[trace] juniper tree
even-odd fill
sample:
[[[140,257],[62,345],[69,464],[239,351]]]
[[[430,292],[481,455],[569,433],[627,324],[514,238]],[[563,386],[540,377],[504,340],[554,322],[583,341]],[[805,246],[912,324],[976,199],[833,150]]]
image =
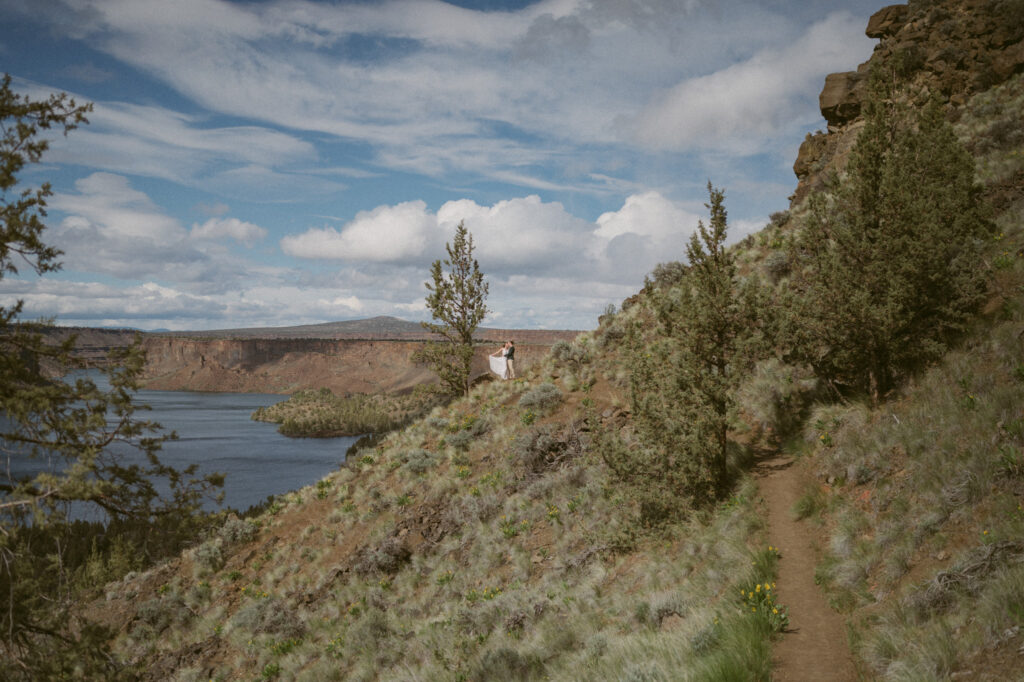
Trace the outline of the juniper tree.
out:
[[[958,142],[940,107],[934,103],[917,112],[899,104],[891,86],[873,75],[871,98],[864,105],[865,124],[851,153],[845,179],[833,181],[831,194],[811,197],[808,225],[796,243],[797,271],[794,277],[793,336],[798,356],[839,389],[867,394],[876,402],[918,367],[940,357],[952,339],[962,332],[985,293],[985,275],[981,254],[981,240],[989,229],[971,157]]]
[[[737,382],[749,360],[748,348],[759,327],[752,314],[758,290],[754,283],[741,285],[737,277],[733,257],[726,249],[727,221],[723,192],[708,184],[710,224],[700,221],[685,250],[689,264],[674,287],[652,290],[660,334],[652,339],[633,332],[631,359],[631,396],[635,432],[632,444],[606,435],[600,445],[607,465],[629,484],[640,505],[641,515],[646,522],[657,522],[712,502],[727,484],[728,425]]]
[[[414,355],[414,361],[428,365],[438,376],[443,390],[453,395],[468,395],[473,354],[473,334],[488,312],[485,303],[488,292],[488,285],[473,255],[474,246],[472,237],[463,222],[456,227],[453,243],[446,245],[447,259],[433,261],[431,272],[431,282],[426,283],[427,290],[426,303],[435,322],[422,322],[423,327],[444,339],[440,341],[430,341]]]
[[[75,607],[74,571],[76,559],[68,552],[78,529],[70,515],[99,508],[112,523],[133,523],[137,530],[133,552],[151,557],[177,548],[180,539],[191,531],[202,496],[222,481],[216,476],[196,479],[194,468],[180,472],[161,463],[158,456],[161,441],[156,425],[136,418],[132,396],[144,359],[138,345],[117,355],[106,372],[110,388],[102,391],[90,378],[60,381],[48,377],[76,367],[72,352],[74,339],[57,344],[47,342],[46,324],[21,322],[22,301],[10,307],[0,307],[0,500],[0,641],[5,679],[63,679],[71,676],[110,679],[119,676],[119,667],[106,655],[108,636]],[[85,122],[92,105],[79,105],[62,93],[37,102],[11,91],[9,75],[0,80],[0,279],[26,265],[40,275],[58,269],[60,252],[43,241],[46,199],[53,193],[49,184],[19,190],[19,173],[28,163],[38,163],[49,145],[40,133],[53,128],[67,132]],[[140,453],[130,462],[127,448]]]

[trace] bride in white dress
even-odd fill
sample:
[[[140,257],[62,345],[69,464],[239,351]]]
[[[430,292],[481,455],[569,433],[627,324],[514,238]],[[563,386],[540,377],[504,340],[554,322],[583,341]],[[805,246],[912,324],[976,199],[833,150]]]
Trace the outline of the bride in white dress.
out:
[[[506,356],[508,349],[508,342],[504,346],[494,353],[489,356],[490,371],[497,375],[502,379],[508,379],[508,372]]]

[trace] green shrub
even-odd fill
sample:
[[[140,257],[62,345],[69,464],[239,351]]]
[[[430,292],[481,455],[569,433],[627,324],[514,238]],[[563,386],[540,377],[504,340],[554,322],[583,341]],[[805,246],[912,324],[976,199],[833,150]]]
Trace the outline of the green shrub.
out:
[[[518,403],[520,408],[529,409],[534,409],[539,412],[546,412],[552,409],[560,403],[563,398],[562,393],[553,383],[544,383],[525,393],[520,399]]]
[[[445,438],[445,443],[458,450],[466,450],[476,440],[476,436],[472,432],[467,430],[468,431],[460,431],[450,435]]]
[[[590,353],[582,343],[570,343],[564,340],[560,340],[552,346],[550,353],[557,366],[565,367],[578,382],[585,385],[593,379],[589,366],[593,360]]]
[[[790,255],[787,251],[777,250],[768,254],[764,261],[764,268],[771,282],[777,283],[790,273],[791,269]]]
[[[180,594],[172,590],[156,598],[146,601],[140,605],[136,614],[135,629],[137,634],[145,634],[151,637],[158,636],[169,628],[182,626],[192,620],[193,614]]]
[[[437,464],[438,456],[431,452],[423,449],[414,449],[400,454],[399,459],[406,468],[412,472],[418,474],[422,474]]]
[[[294,610],[282,599],[274,597],[259,598],[240,609],[232,619],[232,626],[257,634],[268,634],[285,638],[299,638],[305,634],[306,628]]]
[[[224,557],[219,542],[212,540],[204,543],[195,549],[193,561],[194,561],[194,572],[197,577],[202,577],[219,571],[224,565]]]
[[[279,430],[282,434],[294,437],[348,435],[359,435],[369,433],[383,433],[396,429],[425,414],[442,400],[439,396],[420,391],[407,394],[350,394],[337,397],[328,389],[298,391],[287,400],[269,407],[256,409],[251,419],[279,424]]]
[[[811,403],[823,396],[820,382],[809,368],[785,364],[772,357],[757,364],[738,389],[737,398],[738,406],[748,418],[752,418],[768,438],[777,444],[796,432],[805,423]]]
[[[816,484],[810,484],[798,498],[793,506],[792,512],[797,520],[803,520],[812,517],[824,508],[825,502],[825,496],[820,486]]]
[[[677,261],[660,263],[655,266],[650,277],[647,281],[648,285],[658,288],[668,288],[677,284],[683,280],[687,271],[687,265]]]
[[[516,465],[529,476],[539,474],[565,461],[567,457],[580,454],[583,450],[578,440],[558,433],[556,425],[548,424],[529,429],[515,437],[511,449]]]
[[[395,632],[390,623],[387,613],[376,607],[369,607],[359,618],[348,631],[346,647],[351,653],[371,658],[377,666],[386,666],[400,659],[402,654],[401,639],[395,636]]]
[[[394,574],[411,558],[411,552],[404,540],[395,536],[389,536],[375,547],[366,547],[358,554],[354,568],[356,572],[363,575],[376,574]]]
[[[257,534],[259,530],[259,523],[251,519],[239,519],[236,515],[230,514],[218,533],[220,538],[226,543],[230,544],[246,542],[254,538]]]

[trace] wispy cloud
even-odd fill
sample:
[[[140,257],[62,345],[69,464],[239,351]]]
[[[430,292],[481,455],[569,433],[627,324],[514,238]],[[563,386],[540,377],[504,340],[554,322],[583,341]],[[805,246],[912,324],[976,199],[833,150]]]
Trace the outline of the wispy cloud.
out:
[[[540,187],[538,177],[509,165],[545,164],[545,147],[570,145],[639,146],[715,149],[748,154],[763,151],[767,140],[816,116],[816,107],[805,94],[831,69],[846,67],[864,52],[863,22],[842,14],[822,21],[801,36],[798,22],[751,2],[636,0],[629,2],[543,1],[516,12],[478,12],[430,0],[327,4],[291,1],[234,4],[218,0],[194,0],[170,5],[160,0],[63,0],[63,6],[82,18],[73,32],[124,62],[151,73],[209,110],[263,121],[284,128],[328,134],[375,145],[379,164],[435,175],[466,168],[469,158],[474,171]],[[244,153],[277,157],[310,151],[286,136],[266,133]],[[192,132],[179,140],[182,147],[233,148],[232,135],[257,131]],[[112,113],[168,125],[168,135],[182,131],[182,121],[154,121],[137,110],[113,108]],[[141,139],[157,142],[153,127]],[[729,31],[727,41],[708,27]],[[513,126],[507,132],[490,122]],[[779,49],[780,37],[791,46]]]
[[[815,25],[797,40],[783,48],[768,48],[743,61],[711,74],[685,80],[665,91],[656,93],[636,117],[620,123],[624,134],[651,148],[680,150],[711,149],[747,154],[759,151],[774,138],[789,130],[793,122],[806,126],[818,119],[818,113],[808,101],[822,81],[823,73],[848,69],[863,52],[868,39],[850,40],[863,32],[863,20],[844,13],[834,15]]]
[[[827,72],[851,69],[871,52],[862,28],[875,5],[866,0],[795,3],[778,0],[541,0],[514,11],[476,11],[437,0],[262,0],[9,0],[0,7],[0,37],[7,19],[29,22],[69,55],[49,72],[54,84],[72,85],[77,99],[96,101],[90,125],[53,140],[45,171],[59,170],[48,238],[67,254],[60,280],[0,280],[0,301],[23,295],[33,314],[59,314],[63,320],[187,328],[292,324],[378,314],[424,318],[424,278],[460,220],[470,228],[491,287],[492,322],[514,326],[589,327],[603,307],[631,295],[658,262],[682,258],[686,240],[703,214],[707,178],[727,189],[734,240],[750,232],[785,204],[793,156],[806,130],[820,125],[817,96]],[[49,54],[25,70],[42,83]],[[41,97],[52,89],[22,80],[18,84]]]

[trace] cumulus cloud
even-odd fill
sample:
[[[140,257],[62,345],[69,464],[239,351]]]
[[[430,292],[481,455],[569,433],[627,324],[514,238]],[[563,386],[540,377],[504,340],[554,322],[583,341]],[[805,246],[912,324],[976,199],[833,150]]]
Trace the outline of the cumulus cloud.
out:
[[[390,313],[426,319],[424,283],[432,260],[444,256],[444,243],[451,240],[455,224],[463,220],[475,238],[476,256],[490,283],[492,315],[486,323],[514,327],[587,328],[608,303],[617,303],[634,292],[643,278],[658,262],[679,258],[698,218],[684,205],[653,191],[628,196],[621,208],[590,222],[571,215],[559,202],[546,202],[533,195],[483,205],[468,199],[446,202],[434,213],[421,201],[382,206],[362,213],[339,229],[317,227],[281,240],[281,249],[294,257],[337,263],[336,267],[313,269],[258,266],[236,252],[248,240],[258,240],[266,232],[259,226],[229,217],[213,217],[186,230],[122,177],[98,173],[78,181],[75,194],[61,194],[54,198],[61,211],[69,212],[58,228],[58,244],[65,248],[69,274],[80,281],[0,280],[0,300],[24,299],[32,315],[56,315],[67,324],[116,324],[153,328],[192,329],[288,325]],[[101,284],[81,279],[83,271],[139,281]]]
[[[656,191],[650,191],[629,196],[620,210],[603,213],[597,220],[598,228],[595,232],[597,236],[610,240],[620,235],[632,233],[637,235],[650,237],[660,242],[670,238],[678,238],[682,226],[695,226],[700,217],[682,208],[678,203],[669,200]]]
[[[437,236],[437,222],[429,216],[424,201],[413,201],[391,206],[382,206],[370,211],[361,212],[340,231],[329,227],[311,229],[300,235],[284,237],[281,241],[281,248],[287,254],[301,258],[314,259],[402,263],[417,259],[425,252],[428,242],[434,241]]]
[[[298,258],[401,265],[420,264],[424,273],[431,260],[444,256],[444,244],[451,241],[455,226],[462,221],[474,238],[475,255],[485,272],[503,278],[525,273],[533,277],[638,283],[658,262],[680,256],[686,239],[699,218],[655,191],[629,196],[620,210],[601,215],[596,224],[571,215],[560,202],[544,202],[536,194],[483,206],[468,198],[446,202],[433,214],[422,200],[381,207],[362,213],[341,228],[315,228],[281,239],[282,251]]]
[[[208,241],[228,238],[250,244],[266,235],[265,228],[233,218],[211,219],[189,231],[157,205],[144,193],[133,188],[126,177],[98,171],[75,182],[76,193],[59,193],[50,200],[51,207],[66,214],[54,230],[53,240],[65,253],[63,260],[67,270],[98,273],[125,279],[155,279],[213,289],[229,287],[249,271],[249,265],[232,253]]]
[[[479,257],[497,271],[534,270],[560,268],[566,271],[573,268],[573,261],[581,261],[591,256],[591,224],[568,213],[560,202],[543,202],[537,194],[526,197],[500,201],[487,208],[467,199],[447,202],[437,211],[437,220],[447,236],[453,234],[455,225],[462,220],[473,235],[478,248]]]

